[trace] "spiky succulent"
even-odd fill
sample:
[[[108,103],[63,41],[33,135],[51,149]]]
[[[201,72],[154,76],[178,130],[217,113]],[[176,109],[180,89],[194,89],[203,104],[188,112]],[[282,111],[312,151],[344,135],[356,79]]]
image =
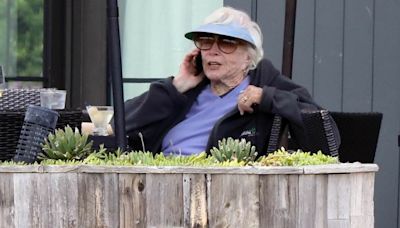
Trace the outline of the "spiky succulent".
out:
[[[70,126],[67,126],[63,129],[56,129],[54,134],[50,133],[42,146],[43,150],[43,153],[40,153],[38,157],[41,160],[45,159],[62,160],[82,160],[88,156],[91,152],[92,145],[92,141],[88,142],[88,135],[81,135],[76,127],[74,132]]]
[[[218,143],[218,148],[214,147],[210,150],[211,154],[216,160],[220,162],[233,161],[243,162],[246,164],[255,160],[257,155],[255,146],[252,146],[250,142],[248,142],[244,139],[235,139],[228,137],[230,138],[219,140]]]

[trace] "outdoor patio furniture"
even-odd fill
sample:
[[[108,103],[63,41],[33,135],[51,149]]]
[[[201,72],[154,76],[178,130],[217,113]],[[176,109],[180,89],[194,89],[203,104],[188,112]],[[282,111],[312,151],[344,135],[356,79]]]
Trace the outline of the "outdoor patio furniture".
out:
[[[330,112],[339,130],[341,140],[339,148],[338,146],[338,142],[335,142],[330,130],[329,122],[318,112],[306,112],[302,114],[305,125],[308,138],[305,143],[300,144],[293,139],[289,140],[289,149],[295,149],[300,148],[314,152],[321,150],[325,153],[334,154],[336,149],[338,153],[339,159],[342,162],[352,162],[373,163],[377,146],[378,140],[382,117],[382,113],[372,112],[357,113],[345,112]]]
[[[40,91],[43,89],[6,89],[1,92],[0,101],[0,161],[9,160],[15,155],[16,149],[18,142],[25,115],[26,108],[30,105],[40,106]],[[83,117],[82,110],[68,110],[64,109],[62,110],[56,110],[60,116],[58,120],[56,128],[64,128],[67,124],[73,128],[77,127],[79,129],[80,129]]]
[[[58,121],[59,114],[55,111],[50,109],[33,105],[28,106],[26,111],[24,121],[21,130],[15,155],[12,160],[19,162],[33,163],[37,160],[37,156],[42,152],[42,146],[45,140],[50,133],[54,132],[56,125]]]
[[[334,128],[334,124],[328,110],[303,110],[302,113],[302,117],[304,124],[305,129],[296,128],[296,126],[290,126],[290,137],[288,141],[288,149],[293,150],[301,149],[301,150],[314,153],[320,151],[325,154],[333,156],[338,156],[339,152],[339,146],[340,142],[337,141],[338,136],[335,136]]]
[[[341,162],[354,162],[356,161],[364,163],[373,163],[377,146],[383,113],[374,112],[354,113],[346,112],[332,112],[331,114],[337,124],[341,137],[341,144],[339,150],[339,158]]]
[[[339,136],[334,135],[335,133],[333,129],[335,124],[332,122],[332,118],[327,110],[321,110],[316,112],[303,112],[303,120],[305,124],[307,135],[308,143],[306,149],[307,151],[316,152],[319,150],[321,150],[332,156],[338,156],[339,152],[339,146],[340,142],[336,141]]]
[[[28,105],[40,105],[40,93],[41,89],[5,89],[0,92],[1,93],[0,98],[0,110],[17,110],[26,109]]]
[[[20,134],[21,129],[23,124],[25,114],[25,110],[0,110],[0,161],[10,160],[15,154]],[[57,123],[56,128],[63,128],[68,125],[74,129],[76,127],[80,129],[82,121],[82,110],[56,110],[60,116]]]

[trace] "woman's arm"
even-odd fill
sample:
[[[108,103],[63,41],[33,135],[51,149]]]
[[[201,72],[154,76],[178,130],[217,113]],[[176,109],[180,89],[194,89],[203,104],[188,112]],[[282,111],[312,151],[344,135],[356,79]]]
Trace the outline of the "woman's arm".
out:
[[[314,111],[322,109],[313,99],[305,88],[295,83],[288,78],[280,74],[280,72],[274,68],[268,60],[262,60],[256,70],[252,72],[252,76],[259,80],[256,84],[264,85],[261,87],[249,86],[246,90],[239,98],[238,102],[240,107],[240,100],[247,94],[256,94],[254,99],[258,99],[257,105],[258,107],[258,111],[276,114],[288,120],[292,131],[292,136],[297,140],[300,145],[305,145],[309,143],[307,137],[308,133],[302,117],[304,112]],[[332,125],[332,129],[338,145],[340,145],[340,135],[336,125],[332,117],[329,115]]]
[[[126,130],[130,140],[135,140],[139,137],[139,133],[145,138],[146,144],[151,143],[152,139],[159,137],[164,132],[166,128],[169,128],[176,118],[180,116],[182,112],[188,104],[188,100],[184,94],[179,93],[172,83],[172,77],[167,79],[155,82],[151,84],[149,90],[141,95],[125,102],[125,108]]]
[[[302,124],[301,115],[301,110],[317,110],[321,108],[313,101],[311,96],[305,88],[295,83],[286,77],[280,74],[280,72],[274,68],[270,61],[263,59],[258,65],[256,70],[250,72],[253,81],[252,82],[253,85],[249,85],[238,98],[238,108],[242,115],[245,112],[253,112],[254,105],[256,105],[259,111],[269,113],[277,114],[287,119],[291,122],[301,125]]]

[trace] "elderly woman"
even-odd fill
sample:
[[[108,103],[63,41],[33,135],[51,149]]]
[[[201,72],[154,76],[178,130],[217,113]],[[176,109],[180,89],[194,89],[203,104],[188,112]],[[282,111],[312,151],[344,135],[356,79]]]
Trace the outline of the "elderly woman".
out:
[[[193,40],[197,48],[188,53],[184,58],[177,75],[164,80],[152,83],[148,92],[126,102],[126,119],[130,145],[135,149],[141,149],[144,141],[145,149],[156,153],[162,151],[166,154],[177,154],[188,155],[207,151],[218,144],[218,140],[229,137],[238,138],[244,138],[255,146],[260,155],[266,152],[269,136],[274,115],[277,114],[288,120],[291,125],[301,129],[303,124],[300,111],[304,109],[316,110],[320,108],[314,102],[306,89],[294,83],[279,73],[268,60],[263,60],[262,35],[260,28],[246,13],[229,7],[224,7],[217,10],[207,17],[201,26],[185,35],[188,39]],[[202,73],[196,65],[196,58],[200,54],[202,58]]]

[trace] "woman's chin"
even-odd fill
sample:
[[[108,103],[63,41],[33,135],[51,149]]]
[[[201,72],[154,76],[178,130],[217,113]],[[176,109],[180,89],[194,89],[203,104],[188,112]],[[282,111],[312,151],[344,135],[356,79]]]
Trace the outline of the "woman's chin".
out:
[[[210,71],[205,71],[205,75],[206,75],[208,79],[212,81],[219,80],[221,79],[221,73],[218,71],[208,70]]]

